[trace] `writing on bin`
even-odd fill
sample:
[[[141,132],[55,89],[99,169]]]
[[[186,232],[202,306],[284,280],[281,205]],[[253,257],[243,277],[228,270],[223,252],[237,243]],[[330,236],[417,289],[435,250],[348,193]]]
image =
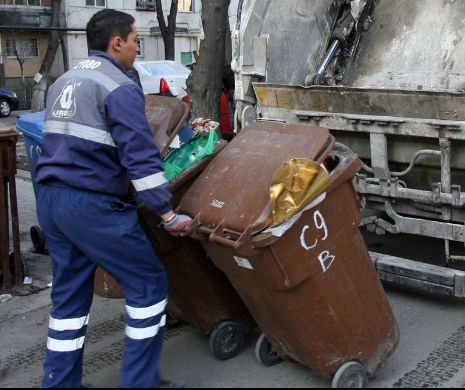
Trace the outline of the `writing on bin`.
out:
[[[211,204],[214,207],[219,208],[223,208],[223,207],[225,203],[225,202],[214,199]]]
[[[36,156],[39,156],[41,154],[41,150],[40,146],[30,146],[29,151],[30,151],[30,155],[31,157],[34,156],[34,149],[36,153]]]
[[[329,233],[327,225],[325,219],[319,210],[316,210],[313,215],[313,224],[317,231],[321,231],[325,233],[324,234],[320,241],[328,240]],[[329,270],[335,259],[335,256],[328,251],[324,249],[317,257],[323,272],[324,273]],[[300,237],[301,245],[306,251],[310,251],[316,248],[320,242],[317,237],[310,246],[306,239],[306,231],[311,228],[309,225],[305,225],[303,229]]]

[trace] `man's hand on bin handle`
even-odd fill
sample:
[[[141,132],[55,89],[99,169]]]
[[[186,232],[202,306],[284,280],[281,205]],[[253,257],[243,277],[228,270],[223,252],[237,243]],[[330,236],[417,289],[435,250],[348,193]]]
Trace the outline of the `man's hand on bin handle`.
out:
[[[167,220],[163,221],[163,226],[167,232],[174,236],[181,237],[186,236],[189,227],[192,222],[192,218],[186,215],[173,213],[173,215]]]

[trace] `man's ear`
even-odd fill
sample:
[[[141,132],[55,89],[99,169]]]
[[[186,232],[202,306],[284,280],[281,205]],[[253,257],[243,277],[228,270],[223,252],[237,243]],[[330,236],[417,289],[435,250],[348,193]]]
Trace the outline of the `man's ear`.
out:
[[[118,36],[115,36],[111,38],[109,46],[115,51],[117,52],[121,51],[122,43],[122,38]]]

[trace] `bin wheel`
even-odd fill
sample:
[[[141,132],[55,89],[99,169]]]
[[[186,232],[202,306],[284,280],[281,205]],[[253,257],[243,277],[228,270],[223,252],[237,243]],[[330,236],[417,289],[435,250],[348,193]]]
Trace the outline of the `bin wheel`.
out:
[[[337,370],[332,382],[332,388],[365,388],[368,383],[368,374],[366,368],[360,363],[355,361],[351,361],[344,364]]]
[[[210,352],[219,360],[227,360],[237,355],[242,347],[244,340],[244,329],[239,323],[231,321],[225,321],[218,325],[213,331],[210,336],[209,345]]]
[[[278,355],[269,342],[266,337],[264,333],[262,333],[256,342],[255,353],[257,360],[265,366],[270,367],[280,363],[283,359]]]
[[[42,230],[39,226],[35,225],[30,228],[30,235],[32,243],[36,251],[37,252],[41,254],[47,254],[45,239]]]

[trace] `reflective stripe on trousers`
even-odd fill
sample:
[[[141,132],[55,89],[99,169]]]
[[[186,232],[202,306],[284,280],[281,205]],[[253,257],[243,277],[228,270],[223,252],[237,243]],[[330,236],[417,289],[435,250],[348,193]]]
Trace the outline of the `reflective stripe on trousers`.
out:
[[[82,378],[83,349],[93,294],[94,271],[100,265],[117,279],[126,296],[126,333],[120,384],[124,387],[151,387],[159,382],[157,367],[163,339],[167,286],[166,274],[139,225],[136,207],[122,202],[115,197],[49,185],[39,185],[37,189],[37,208],[39,221],[42,226],[53,264],[52,308],[49,325],[43,384],[44,387],[80,387]]]

